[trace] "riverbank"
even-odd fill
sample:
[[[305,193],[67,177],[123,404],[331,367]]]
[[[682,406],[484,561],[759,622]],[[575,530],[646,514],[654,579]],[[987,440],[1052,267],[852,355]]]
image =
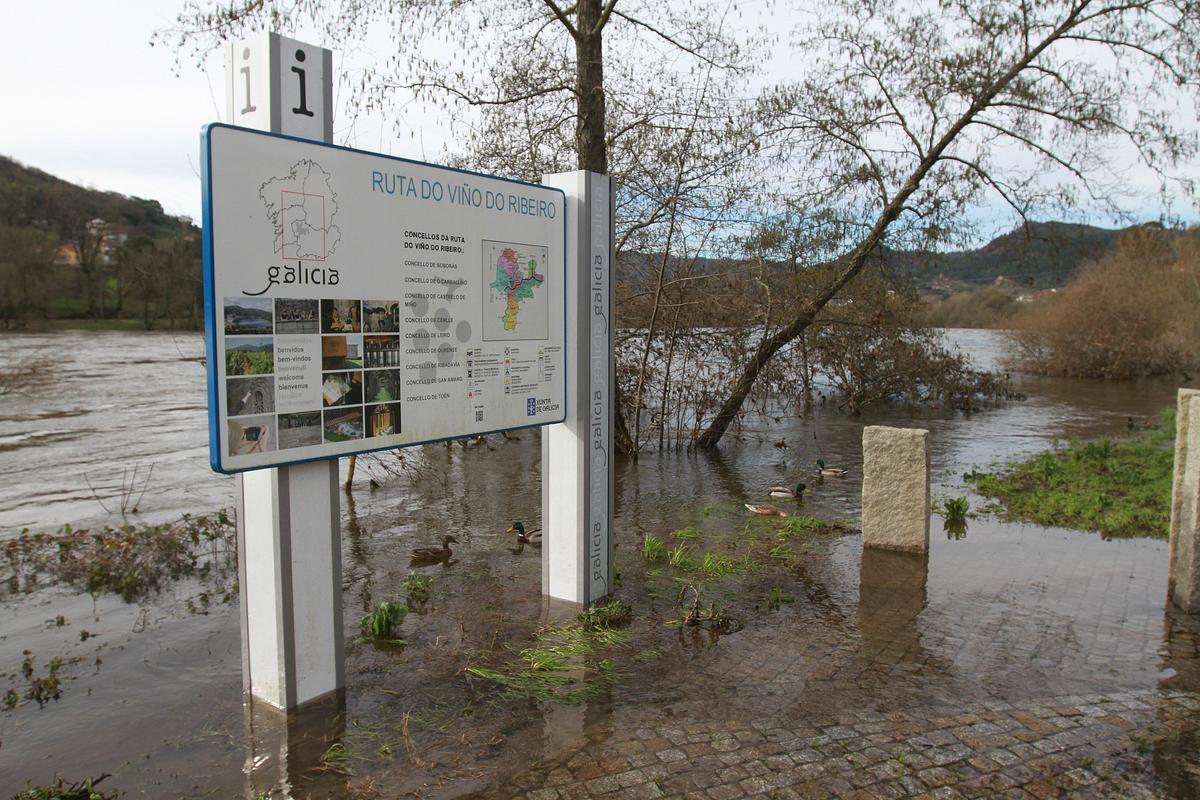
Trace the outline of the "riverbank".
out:
[[[1026,520],[1042,525],[1097,531],[1104,537],[1143,537],[1166,539],[1169,534],[1175,430],[1175,410],[1170,408],[1158,416],[1151,428],[1122,439],[1106,438],[1071,443],[993,472],[972,471],[964,476],[980,494],[1000,502],[986,507],[1008,520]]]

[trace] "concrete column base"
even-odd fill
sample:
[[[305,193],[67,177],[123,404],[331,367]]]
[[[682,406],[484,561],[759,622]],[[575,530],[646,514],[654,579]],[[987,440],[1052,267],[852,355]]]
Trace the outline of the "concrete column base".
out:
[[[1169,594],[1172,601],[1186,612],[1200,612],[1200,544],[1197,540],[1200,535],[1200,390],[1180,389],[1178,393],[1171,522],[1169,549]]]
[[[869,426],[863,431],[863,452],[862,523],[864,547],[923,553],[929,549],[930,497],[928,430]]]

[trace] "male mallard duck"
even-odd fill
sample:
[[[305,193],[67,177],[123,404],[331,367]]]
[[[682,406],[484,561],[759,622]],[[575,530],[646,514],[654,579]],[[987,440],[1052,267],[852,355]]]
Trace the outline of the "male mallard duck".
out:
[[[844,469],[826,467],[825,463],[821,458],[816,461],[817,467],[817,473],[822,476],[828,476],[843,477],[847,475],[847,471]]]
[[[412,551],[410,565],[431,564],[448,561],[452,554],[450,543],[459,543],[453,535],[445,535],[443,539],[442,547],[433,547],[417,548]]]
[[[517,541],[522,544],[530,544],[536,546],[541,546],[541,529],[536,529],[526,532],[525,528],[522,522],[518,521],[505,531],[508,533],[515,533],[517,537]]]
[[[788,517],[787,512],[771,504],[756,504],[746,503],[745,506],[752,514],[766,516],[775,516]]]
[[[791,498],[802,501],[804,492],[806,488],[806,484],[802,482],[793,490],[785,486],[771,486],[768,492],[769,496],[781,498]]]

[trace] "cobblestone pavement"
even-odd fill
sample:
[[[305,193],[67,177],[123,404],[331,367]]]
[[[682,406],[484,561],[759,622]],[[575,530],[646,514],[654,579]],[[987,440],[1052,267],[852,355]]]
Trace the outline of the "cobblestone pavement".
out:
[[[683,798],[705,800],[744,798],[1200,798],[1198,630],[1195,618],[1164,612],[1165,549],[1160,542],[1119,542],[1072,553],[1073,535],[1014,542],[1015,529],[998,526],[970,548],[938,543],[929,559],[861,550],[861,538],[851,537],[808,559],[797,584],[805,594],[772,625],[754,625],[688,658],[658,664],[631,688],[618,687],[605,705],[548,712],[540,742],[533,743],[529,767],[473,796],[538,800],[589,798]]]
[[[691,798],[711,800],[742,798],[842,798],[849,800],[880,798],[1044,798],[1065,797],[1108,798],[1196,797],[1200,782],[1194,761],[1177,752],[1193,744],[1188,734],[1176,733],[1200,707],[1193,693],[1130,692],[1060,697],[1012,704],[1000,701],[949,708],[924,708],[885,713],[862,711],[787,723],[767,719],[750,723],[734,719],[638,727],[616,726],[601,743],[518,778],[507,796],[543,800],[586,798]],[[1146,771],[1157,768],[1163,772],[1156,781]]]

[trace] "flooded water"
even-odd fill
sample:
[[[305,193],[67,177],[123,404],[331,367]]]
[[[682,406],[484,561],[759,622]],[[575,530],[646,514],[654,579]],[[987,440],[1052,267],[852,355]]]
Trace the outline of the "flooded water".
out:
[[[514,674],[539,631],[572,613],[541,601],[539,550],[513,547],[502,532],[514,519],[539,524],[539,445],[536,431],[474,447],[429,446],[407,475],[363,474],[342,509],[348,685],[343,708],[286,723],[270,712],[243,710],[237,609],[220,603],[193,614],[203,584],[184,581],[142,606],[52,588],[0,604],[0,689],[23,684],[19,667],[27,649],[39,669],[54,655],[64,661],[62,699],[0,713],[0,794],[53,778],[113,773],[102,786],[145,797],[676,796],[712,789],[711,798],[765,794],[755,781],[782,774],[777,790],[812,783],[814,796],[847,796],[867,785],[883,797],[931,791],[948,769],[963,786],[1002,774],[1019,786],[1017,768],[1045,769],[1062,752],[1062,773],[1097,774],[1118,798],[1132,785],[1149,796],[1190,797],[1197,788],[1192,730],[1178,720],[1200,705],[1196,621],[1166,611],[1166,543],[1154,540],[1103,541],[1094,534],[972,519],[964,539],[935,531],[929,558],[865,551],[857,534],[783,541],[770,520],[748,520],[742,507],[774,483],[808,480],[803,513],[858,526],[862,426],[874,423],[930,429],[935,497],[963,494],[962,472],[1045,449],[1058,439],[1117,433],[1174,402],[1170,383],[1111,384],[1014,377],[1027,400],[976,413],[887,408],[852,419],[828,408],[754,421],[731,433],[718,455],[651,452],[617,470],[618,593],[635,609],[628,640],[582,657],[568,674],[589,689],[573,706],[516,695],[466,671],[473,666]],[[28,357],[55,361],[55,381],[29,397],[6,398],[0,419],[0,534],[122,519],[164,520],[232,505],[232,482],[208,471],[204,385],[198,336],[65,334],[0,338],[0,363]],[[403,594],[409,551],[447,533],[459,540],[452,563],[416,570],[432,576],[431,596],[402,625],[405,646],[376,646],[358,639],[359,618],[379,601]],[[716,581],[640,558],[644,533],[690,548],[694,562],[711,552],[755,566]],[[677,624],[697,590],[738,625],[725,635]],[[1003,347],[994,332],[953,331],[950,337],[987,366],[998,363]],[[813,479],[816,458],[851,472],[847,479]],[[1129,746],[1105,749],[1098,720]],[[974,730],[942,742],[951,720]],[[872,757],[887,772],[865,783]],[[850,735],[872,743],[852,752]],[[692,525],[696,539],[671,536]]]

